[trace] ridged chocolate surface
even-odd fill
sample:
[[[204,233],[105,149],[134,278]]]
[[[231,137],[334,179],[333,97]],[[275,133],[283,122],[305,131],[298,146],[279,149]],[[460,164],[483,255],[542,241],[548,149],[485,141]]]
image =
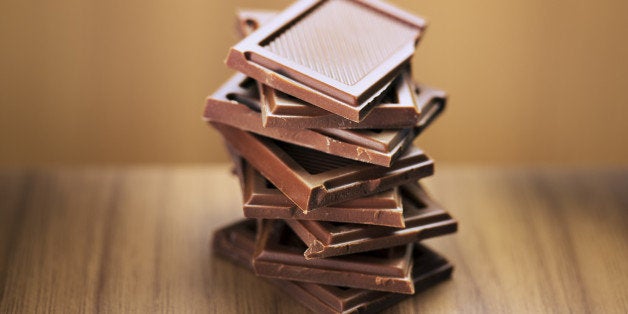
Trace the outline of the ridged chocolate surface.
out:
[[[276,89],[355,122],[363,120],[373,108],[392,81],[408,63],[426,26],[425,20],[407,13],[385,2],[376,0],[345,1],[329,0],[303,0],[296,2],[267,23],[252,33],[249,23],[243,33],[250,33],[244,39],[231,48],[226,60],[228,66]]]
[[[344,158],[327,154],[303,147],[279,141],[274,141],[275,144],[289,155],[302,167],[311,174],[315,175],[338,168],[346,167],[356,163],[354,161]]]
[[[446,102],[446,94],[442,91],[422,85],[418,88],[413,81],[408,67],[393,82],[391,88],[385,91],[379,102],[365,119],[359,123],[354,122],[303,101],[299,99],[263,84],[260,92],[262,93],[261,110],[264,127],[278,127],[298,129],[304,128],[311,129],[333,128],[340,129],[393,129],[414,127],[418,124],[422,109],[436,103],[442,111]],[[254,10],[245,10],[238,13],[238,31],[244,36],[248,35],[258,27],[270,21],[276,16],[277,12]],[[432,121],[433,118],[422,115],[420,120]],[[427,111],[426,116],[434,113]],[[441,112],[435,112],[436,116]]]
[[[271,40],[265,47],[274,53],[326,76],[348,85],[353,85],[387,59],[402,45],[407,43],[409,38],[417,38],[419,29],[375,12],[351,1],[337,0],[329,0],[322,3],[303,18],[284,30]]]

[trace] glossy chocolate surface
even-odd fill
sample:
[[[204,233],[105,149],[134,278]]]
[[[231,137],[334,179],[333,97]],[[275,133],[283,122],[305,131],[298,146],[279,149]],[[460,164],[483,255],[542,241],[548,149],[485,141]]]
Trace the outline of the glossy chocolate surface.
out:
[[[380,250],[323,259],[316,259],[306,260],[302,253],[305,246],[291,230],[283,220],[265,220],[258,235],[255,251],[253,258],[253,264],[256,274],[260,276],[286,280],[298,281],[399,293],[414,294],[414,286],[412,280],[412,267],[413,263],[412,254],[413,245],[409,244]]]
[[[243,174],[239,176],[243,190],[243,209],[245,217],[252,218],[277,219],[294,219],[365,224],[404,228],[403,207],[399,188],[395,188],[369,196],[305,212],[296,205],[249,164],[236,155],[239,160],[236,165],[243,168],[236,171]]]
[[[226,124],[240,129],[338,156],[363,162],[386,166],[390,165],[414,139],[415,134],[413,129],[379,130],[303,129],[290,129],[270,127],[263,127],[260,111],[259,95],[257,84],[251,79],[247,79],[243,74],[236,74],[208,99],[204,115],[205,120]]]
[[[310,310],[317,313],[374,313],[393,305],[407,297],[408,295],[383,292],[363,289],[324,285],[312,283],[291,281],[266,278],[279,287],[283,292],[292,297]],[[213,251],[217,254],[226,258],[238,265],[252,271],[253,270],[252,259],[254,251],[257,228],[256,222],[252,220],[242,220],[215,232],[213,240]],[[412,272],[414,286],[416,292],[424,290],[450,277],[452,272],[453,268],[445,259],[425,246],[416,245],[413,252],[414,264]]]
[[[403,211],[405,228],[377,227],[362,224],[342,223],[335,223],[320,221],[292,220],[286,220],[286,222],[308,247],[304,254],[305,258],[323,258],[374,250],[416,242],[429,238],[452,233],[457,230],[457,222],[431,198],[427,194],[418,183],[409,183],[399,187],[403,198]]]
[[[432,116],[427,115],[441,112],[428,112],[422,115],[422,109],[429,106],[439,106],[444,108],[446,101],[446,95],[443,91],[413,82],[408,69],[403,71],[393,82],[390,89],[385,91],[384,95],[366,118],[358,123],[348,120],[278,91],[266,85],[261,88],[263,124],[267,127],[278,127],[294,129],[305,128],[371,129],[376,128],[387,129],[410,128],[415,127],[423,121],[433,120]]]
[[[418,148],[411,146],[388,168],[359,162],[323,153],[295,145],[266,138],[219,123],[210,122],[239,154],[243,157],[289,198],[303,210],[307,211],[378,193],[418,179],[432,175],[434,171],[433,162]]]

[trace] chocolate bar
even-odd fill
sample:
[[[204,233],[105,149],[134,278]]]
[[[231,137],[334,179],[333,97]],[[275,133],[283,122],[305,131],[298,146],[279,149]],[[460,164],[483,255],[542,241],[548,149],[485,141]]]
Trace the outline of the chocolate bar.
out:
[[[231,48],[226,61],[228,66],[278,90],[356,122],[361,121],[373,107],[377,98],[413,55],[415,46],[427,25],[423,19],[409,14],[390,5],[376,0],[342,1],[302,0],[294,4]],[[304,37],[310,40],[299,40]]]
[[[374,250],[416,242],[425,239],[455,232],[457,228],[457,222],[450,215],[431,199],[418,183],[409,183],[400,187],[403,197],[403,212],[405,223],[405,228],[377,227],[359,224],[343,223],[334,223],[321,221],[299,220],[286,220],[286,222],[308,247],[304,254],[307,259],[316,258],[323,258]]]
[[[306,212],[318,208],[354,199],[384,191],[408,182],[415,181],[433,174],[434,170],[432,161],[418,148],[411,146],[388,168],[359,162],[323,153],[303,147],[270,139],[215,122],[210,122],[234,148],[234,149],[298,206]]]
[[[381,130],[356,130],[322,129],[315,130],[303,129],[266,128],[262,126],[262,121],[260,112],[259,95],[256,83],[242,74],[236,74],[208,99],[204,115],[205,121],[213,121],[229,125],[241,129],[283,141],[317,150],[333,155],[364,162],[385,166],[389,166],[413,140],[414,134],[413,129]]]
[[[444,108],[446,101],[446,95],[443,91],[412,82],[409,68],[394,80],[390,89],[384,92],[383,97],[367,116],[359,124],[302,101],[272,88],[266,85],[260,84],[262,121],[265,127],[295,128],[299,129],[306,128],[310,129],[327,128],[354,129],[392,129],[412,127],[423,124],[418,120],[422,108],[436,105],[441,109],[437,111],[428,111],[428,113],[439,114]],[[245,37],[257,28],[273,19],[277,13],[270,11],[246,10],[239,12],[238,17],[239,32]],[[434,118],[423,115],[423,121],[430,121]]]
[[[375,313],[393,305],[406,298],[408,295],[361,289],[341,287],[301,282],[265,278],[281,289],[284,293],[292,297],[310,310],[316,313]],[[252,220],[242,220],[215,232],[213,240],[213,251],[217,254],[226,258],[238,265],[252,271],[253,270],[252,257],[254,252],[256,232],[256,222]],[[423,245],[417,245],[414,249],[414,264],[412,272],[415,292],[421,291],[449,278],[454,268],[443,258]]]
[[[405,226],[402,203],[399,188],[395,188],[369,196],[313,210],[305,213],[249,164],[238,156],[239,160],[237,164],[239,177],[243,188],[243,206],[244,216],[249,218],[313,220],[377,225],[401,228]]]
[[[412,280],[412,267],[413,263],[412,254],[413,244],[408,244],[386,249],[322,259],[306,260],[302,253],[306,247],[303,243],[282,220],[264,220],[258,235],[253,261],[255,273],[259,276],[288,280],[357,288],[408,294],[414,294],[414,286]]]

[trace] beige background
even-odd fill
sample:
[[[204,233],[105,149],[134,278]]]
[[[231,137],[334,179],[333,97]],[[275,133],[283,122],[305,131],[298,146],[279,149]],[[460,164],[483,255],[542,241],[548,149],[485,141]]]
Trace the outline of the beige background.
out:
[[[236,42],[233,11],[237,7],[280,9],[292,1],[236,1],[190,0],[186,1],[82,0],[37,1],[27,0],[5,0],[0,2],[0,165],[139,163],[143,162],[176,163],[222,161],[226,159],[216,132],[208,130],[200,119],[204,98],[231,75],[223,63],[228,47]],[[418,142],[438,161],[493,163],[628,163],[628,106],[628,80],[627,1],[484,0],[480,1],[424,0],[420,1],[392,1],[397,5],[427,17],[432,23],[414,59],[415,78],[447,90],[451,95],[448,111]]]

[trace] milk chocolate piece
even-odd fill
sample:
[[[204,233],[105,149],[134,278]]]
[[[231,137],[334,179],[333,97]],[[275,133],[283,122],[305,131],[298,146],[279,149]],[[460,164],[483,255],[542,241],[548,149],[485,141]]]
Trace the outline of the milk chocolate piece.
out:
[[[285,293],[313,312],[318,313],[375,313],[393,305],[406,298],[408,295],[353,288],[349,288],[301,282],[265,278],[278,287]],[[252,271],[252,258],[254,250],[256,233],[256,222],[251,220],[242,220],[215,232],[213,243],[213,251],[240,266]],[[449,278],[454,268],[443,258],[423,245],[416,245],[413,253],[414,257],[414,264],[412,272],[415,291],[419,292]]]
[[[243,157],[298,206],[305,211],[335,204],[384,191],[408,182],[414,181],[433,174],[433,161],[426,156],[423,151],[413,146],[409,147],[389,168],[354,161],[323,153],[303,147],[266,138],[219,123],[210,122],[233,147],[239,155]]]
[[[342,1],[302,0],[294,4],[231,48],[226,61],[228,66],[278,90],[356,122],[362,120],[372,108],[376,97],[383,92],[388,84],[414,53],[414,49],[426,25],[424,20],[378,0]]]
[[[286,220],[286,222],[308,247],[304,254],[307,259],[314,258],[323,258],[374,250],[416,242],[425,239],[455,232],[457,228],[457,222],[450,215],[431,199],[418,183],[409,183],[400,187],[403,197],[403,212],[406,227],[401,229],[386,227],[377,227],[359,224],[341,223],[333,223],[321,221],[291,220]]]
[[[236,74],[215,93],[207,99],[204,117],[207,121],[215,121],[258,134],[324,152],[333,155],[383,166],[389,166],[413,140],[415,134],[412,129],[382,130],[355,130],[321,129],[315,130],[303,129],[263,128],[260,111],[259,95],[256,83],[251,79],[247,79],[243,74]]]
[[[373,128],[389,129],[425,126],[442,112],[446,104],[446,93],[442,91],[423,84],[413,82],[408,68],[393,81],[391,89],[385,92],[384,96],[365,119],[358,123],[348,120],[285,94],[265,85],[261,89],[263,124],[267,127],[298,128],[314,128],[366,129]],[[433,107],[438,110],[425,110]]]
[[[243,189],[243,198],[244,202],[243,209],[245,217],[252,218],[277,219],[294,219],[354,223],[388,226],[401,228],[405,226],[404,222],[402,202],[399,188],[392,189],[369,196],[326,207],[319,208],[305,213],[249,164],[241,158],[237,165],[242,168],[236,171],[240,174],[241,185]]]
[[[413,245],[409,244],[386,249],[330,258],[306,260],[302,253],[306,247],[300,239],[288,228],[283,220],[265,220],[258,235],[253,261],[254,271],[260,276],[286,280],[298,281],[382,291],[409,294],[414,294],[414,286],[412,280],[412,267],[413,263],[412,254]]]
[[[421,108],[435,105],[441,108],[437,111],[428,111],[435,114],[440,114],[446,103],[446,94],[442,91],[420,84],[413,83],[409,68],[393,81],[391,88],[384,92],[384,96],[363,121],[357,123],[334,114],[262,84],[260,89],[261,95],[262,120],[265,127],[300,128],[318,129],[322,128],[361,129],[389,129],[413,127],[422,124],[419,120]],[[268,11],[246,10],[239,12],[238,17],[239,32],[244,36],[248,35],[258,27],[275,18],[276,12]],[[431,121],[431,117],[424,115],[421,120]]]

